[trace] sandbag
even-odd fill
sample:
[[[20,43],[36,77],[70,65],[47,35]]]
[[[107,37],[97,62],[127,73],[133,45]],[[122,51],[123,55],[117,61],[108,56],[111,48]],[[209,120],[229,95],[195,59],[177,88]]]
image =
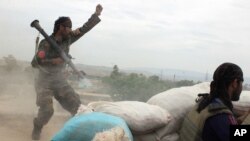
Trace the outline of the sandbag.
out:
[[[76,116],[81,114],[85,114],[93,112],[94,110],[87,106],[82,104],[79,105],[81,106],[79,106],[76,114],[74,115]]]
[[[105,113],[91,112],[92,113],[82,114],[73,117],[68,121],[66,122],[64,126],[59,132],[55,134],[51,141],[91,141],[94,137],[96,133],[102,132],[110,129],[116,127],[120,127],[124,130],[125,134],[125,136],[130,140],[128,141],[133,141],[133,138],[131,133],[126,123],[122,118],[106,114]]]
[[[163,127],[160,128],[150,133],[141,135],[134,135],[134,140],[137,141],[159,141],[164,140],[162,139],[169,135],[175,134],[178,129],[177,125],[176,127],[177,121],[174,119],[172,119],[168,124]]]
[[[167,125],[161,128],[160,128],[155,131],[155,135],[158,136],[156,137],[162,139],[163,137],[168,135],[171,134],[172,134],[178,131],[179,129],[178,124],[181,122],[179,121],[174,118],[167,124]]]
[[[94,111],[107,113],[113,115],[123,118],[127,123],[133,134],[143,134],[151,132],[157,129],[158,128],[165,126],[171,119],[170,115],[167,111],[160,107],[155,105],[151,105],[143,102],[135,101],[129,101],[111,102],[107,102],[101,101],[103,102],[93,102],[88,104]]]
[[[155,132],[150,133],[141,135],[134,135],[134,141],[160,141],[159,137],[158,139],[157,136],[156,137]]]
[[[182,124],[184,118],[188,111],[192,110],[191,109],[195,104],[195,99],[197,98],[197,94],[200,93],[208,93],[210,86],[209,88],[210,83],[209,82],[205,82],[203,83],[197,84],[193,86],[182,87],[178,88],[174,88],[164,92],[158,94],[150,98],[147,102],[147,103],[160,106],[161,107],[168,111],[173,117],[174,120],[169,121],[171,122],[175,122],[175,126],[174,130],[170,129],[168,130],[171,130],[171,133],[177,132],[180,128]]]
[[[169,134],[161,138],[158,138],[156,134],[155,136],[155,133],[149,133],[151,134],[140,135],[134,136],[134,141],[178,141],[179,137],[179,135],[180,134],[176,133]]]
[[[179,134],[175,133],[171,134],[170,134],[162,138],[160,141],[178,141],[179,139]]]
[[[98,133],[97,133],[92,141],[129,141],[129,139],[123,135],[125,135],[125,134],[124,130],[120,127],[115,127],[109,130]]]

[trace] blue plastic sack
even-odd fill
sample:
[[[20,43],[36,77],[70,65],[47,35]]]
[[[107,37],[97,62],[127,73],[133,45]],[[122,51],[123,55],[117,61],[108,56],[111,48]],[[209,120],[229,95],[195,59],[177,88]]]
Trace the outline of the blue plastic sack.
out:
[[[125,132],[125,136],[126,136],[131,140],[129,141],[133,141],[133,137],[126,123],[122,118],[110,115],[103,113],[96,112],[92,112],[92,113],[83,114],[73,117],[65,123],[64,127],[57,133],[55,135],[52,139],[51,141],[91,141],[94,137],[96,133],[105,131],[118,126],[119,127],[123,128]]]

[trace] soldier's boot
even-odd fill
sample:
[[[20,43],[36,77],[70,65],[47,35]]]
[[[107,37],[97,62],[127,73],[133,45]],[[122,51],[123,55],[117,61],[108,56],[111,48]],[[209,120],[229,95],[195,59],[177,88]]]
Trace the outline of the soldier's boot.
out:
[[[35,118],[33,122],[34,125],[32,133],[32,140],[40,140],[40,136],[42,129],[43,126],[42,125],[38,125],[35,121]]]

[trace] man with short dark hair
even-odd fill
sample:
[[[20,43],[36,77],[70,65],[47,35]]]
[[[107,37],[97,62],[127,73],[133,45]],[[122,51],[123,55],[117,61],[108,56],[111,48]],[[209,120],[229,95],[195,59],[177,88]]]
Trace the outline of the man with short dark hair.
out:
[[[53,97],[61,104],[63,108],[70,112],[72,115],[76,114],[78,108],[81,103],[79,96],[72,88],[68,83],[64,75],[63,71],[66,64],[57,51],[52,48],[48,41],[44,39],[40,42],[39,47],[37,53],[32,61],[32,66],[39,68],[39,73],[35,83],[35,87],[37,95],[36,103],[39,107],[38,116],[33,120],[34,126],[32,133],[32,140],[39,140],[41,131],[44,125],[48,123],[54,112],[53,107]],[[60,17],[55,21],[54,28],[53,32],[50,38],[56,42],[65,52],[68,56],[70,45],[76,41],[100,22],[99,14],[101,14],[103,7],[99,4],[97,4],[95,12],[83,26],[72,31],[72,23],[70,17]]]
[[[238,123],[234,113],[233,112],[233,106],[232,101],[238,101],[242,90],[242,84],[244,80],[243,77],[243,73],[240,67],[235,64],[231,63],[223,63],[216,69],[213,76],[213,80],[210,85],[210,93],[206,95],[201,96],[196,106],[191,111],[184,120],[182,128],[180,132],[180,140],[183,141],[229,141],[229,125],[237,125]]]

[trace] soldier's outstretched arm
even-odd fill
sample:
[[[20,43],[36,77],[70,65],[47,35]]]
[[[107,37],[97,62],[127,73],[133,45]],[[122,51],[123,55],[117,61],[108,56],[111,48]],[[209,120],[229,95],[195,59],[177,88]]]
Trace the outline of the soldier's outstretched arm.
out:
[[[94,26],[98,24],[101,20],[99,17],[100,16],[103,9],[103,8],[99,3],[96,7],[96,9],[94,13],[88,20],[86,23],[84,23],[82,27],[78,28],[77,29],[72,31],[72,35],[71,42],[72,43],[79,39],[81,37],[86,33],[91,30]]]

